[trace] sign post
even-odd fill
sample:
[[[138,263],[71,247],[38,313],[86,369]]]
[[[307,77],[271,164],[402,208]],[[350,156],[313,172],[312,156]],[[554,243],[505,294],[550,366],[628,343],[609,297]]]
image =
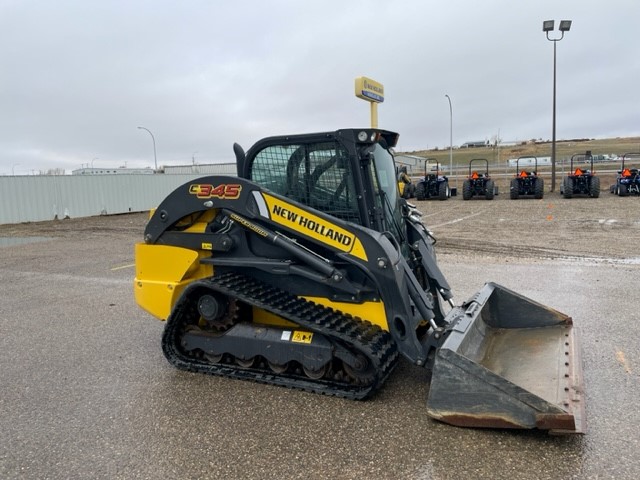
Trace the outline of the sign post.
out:
[[[355,96],[369,102],[370,103],[371,128],[378,128],[377,104],[384,102],[384,86],[381,84],[373,80],[366,77],[359,77],[355,79]]]

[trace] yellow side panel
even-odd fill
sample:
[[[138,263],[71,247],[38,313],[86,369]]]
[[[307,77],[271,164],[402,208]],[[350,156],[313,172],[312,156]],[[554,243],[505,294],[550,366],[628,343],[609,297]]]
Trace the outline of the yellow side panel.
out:
[[[383,302],[365,302],[361,304],[357,304],[340,302],[335,302],[323,297],[303,297],[307,300],[323,306],[328,307],[346,314],[349,314],[354,317],[358,317],[363,320],[367,320],[374,324],[380,326],[384,331],[389,331],[388,325]]]
[[[161,320],[166,320],[170,313],[175,302],[186,286],[195,280],[213,276],[213,266],[200,263],[202,252],[179,247],[138,243],[135,247],[135,254],[136,276],[134,282],[135,299],[138,305],[155,317]]]
[[[202,213],[188,215],[175,225],[180,228],[181,223],[185,226],[189,226],[183,231],[193,233],[204,233],[208,224],[214,219],[217,214],[219,210],[217,209],[212,209]]]
[[[379,326],[385,331],[389,330],[383,302],[368,302],[361,304],[357,304],[338,302],[334,302],[326,298],[320,297],[302,297],[307,300],[315,303],[368,321]],[[289,328],[294,328],[298,325],[269,312],[254,307],[253,312],[253,322],[268,325]]]
[[[253,307],[253,322],[265,325],[275,326],[289,328],[294,328],[298,325],[272,313],[256,307]]]

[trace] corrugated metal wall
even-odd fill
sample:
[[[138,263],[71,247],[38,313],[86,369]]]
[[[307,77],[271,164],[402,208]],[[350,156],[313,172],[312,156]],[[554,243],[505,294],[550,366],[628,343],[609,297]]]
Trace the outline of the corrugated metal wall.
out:
[[[186,182],[203,176],[202,174],[190,175],[133,175],[57,176],[0,176],[0,224],[4,224],[61,219],[67,217],[73,218],[109,214],[143,211],[156,207],[172,190]]]

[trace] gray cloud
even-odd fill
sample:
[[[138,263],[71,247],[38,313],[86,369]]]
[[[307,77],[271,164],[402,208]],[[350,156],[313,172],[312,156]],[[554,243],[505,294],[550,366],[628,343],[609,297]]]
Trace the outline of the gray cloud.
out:
[[[637,28],[640,11],[635,0],[579,0],[524,2],[497,0],[478,3],[406,1],[336,1],[311,2],[250,0],[234,2],[174,2],[0,1],[0,61],[0,174],[57,168],[73,169],[93,160],[102,166],[153,166],[151,138],[136,126],[147,126],[156,136],[159,164],[189,163],[194,155],[198,162],[231,161],[234,140],[247,147],[263,136],[369,125],[369,105],[353,96],[354,78],[365,74],[385,85],[385,102],[379,106],[379,126],[400,132],[400,148],[446,147],[449,142],[449,108],[445,93],[453,102],[454,144],[490,138],[498,133],[505,140],[551,137],[553,44],[544,38],[542,20],[572,18],[574,26],[558,46],[558,138],[638,135],[640,127],[637,48],[640,43]]]

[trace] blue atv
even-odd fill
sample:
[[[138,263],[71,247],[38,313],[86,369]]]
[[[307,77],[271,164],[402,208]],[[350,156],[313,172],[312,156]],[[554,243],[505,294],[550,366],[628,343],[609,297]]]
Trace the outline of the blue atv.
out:
[[[610,186],[610,192],[622,197],[623,196],[628,196],[631,194],[640,195],[640,173],[638,168],[632,167],[625,167],[625,160],[635,157],[635,161],[640,161],[640,154],[636,153],[628,153],[623,155],[621,168],[617,173],[616,183]]]
[[[572,155],[570,165],[570,169],[569,174],[565,177],[560,189],[563,197],[569,199],[576,195],[585,195],[594,198],[598,198],[600,194],[600,178],[595,175],[593,164],[593,157],[590,151],[587,151],[586,154],[580,154]],[[582,168],[578,166],[574,169],[574,163],[582,159],[585,163],[590,162],[590,169]]]
[[[517,159],[516,166],[516,174],[510,183],[510,199],[517,199],[524,196],[532,196],[536,199],[542,199],[544,195],[544,180],[538,175],[537,168],[537,157],[533,156],[522,156]],[[533,162],[535,170],[531,171],[525,170],[520,170],[520,161],[525,165],[531,165]]]
[[[442,200],[447,200],[451,195],[447,176],[440,175],[440,164],[436,160],[435,169],[428,171],[428,165],[429,159],[425,159],[425,176],[416,186],[415,195],[417,200],[437,199]]]
[[[469,173],[468,177],[463,183],[462,194],[463,192],[463,200],[468,200],[475,196],[478,197],[483,197],[488,200],[492,200],[496,192],[496,187],[494,182],[489,175],[488,160],[486,159],[472,159],[469,163]],[[484,172],[479,169],[472,170],[472,166],[475,163],[481,163],[484,162]]]

